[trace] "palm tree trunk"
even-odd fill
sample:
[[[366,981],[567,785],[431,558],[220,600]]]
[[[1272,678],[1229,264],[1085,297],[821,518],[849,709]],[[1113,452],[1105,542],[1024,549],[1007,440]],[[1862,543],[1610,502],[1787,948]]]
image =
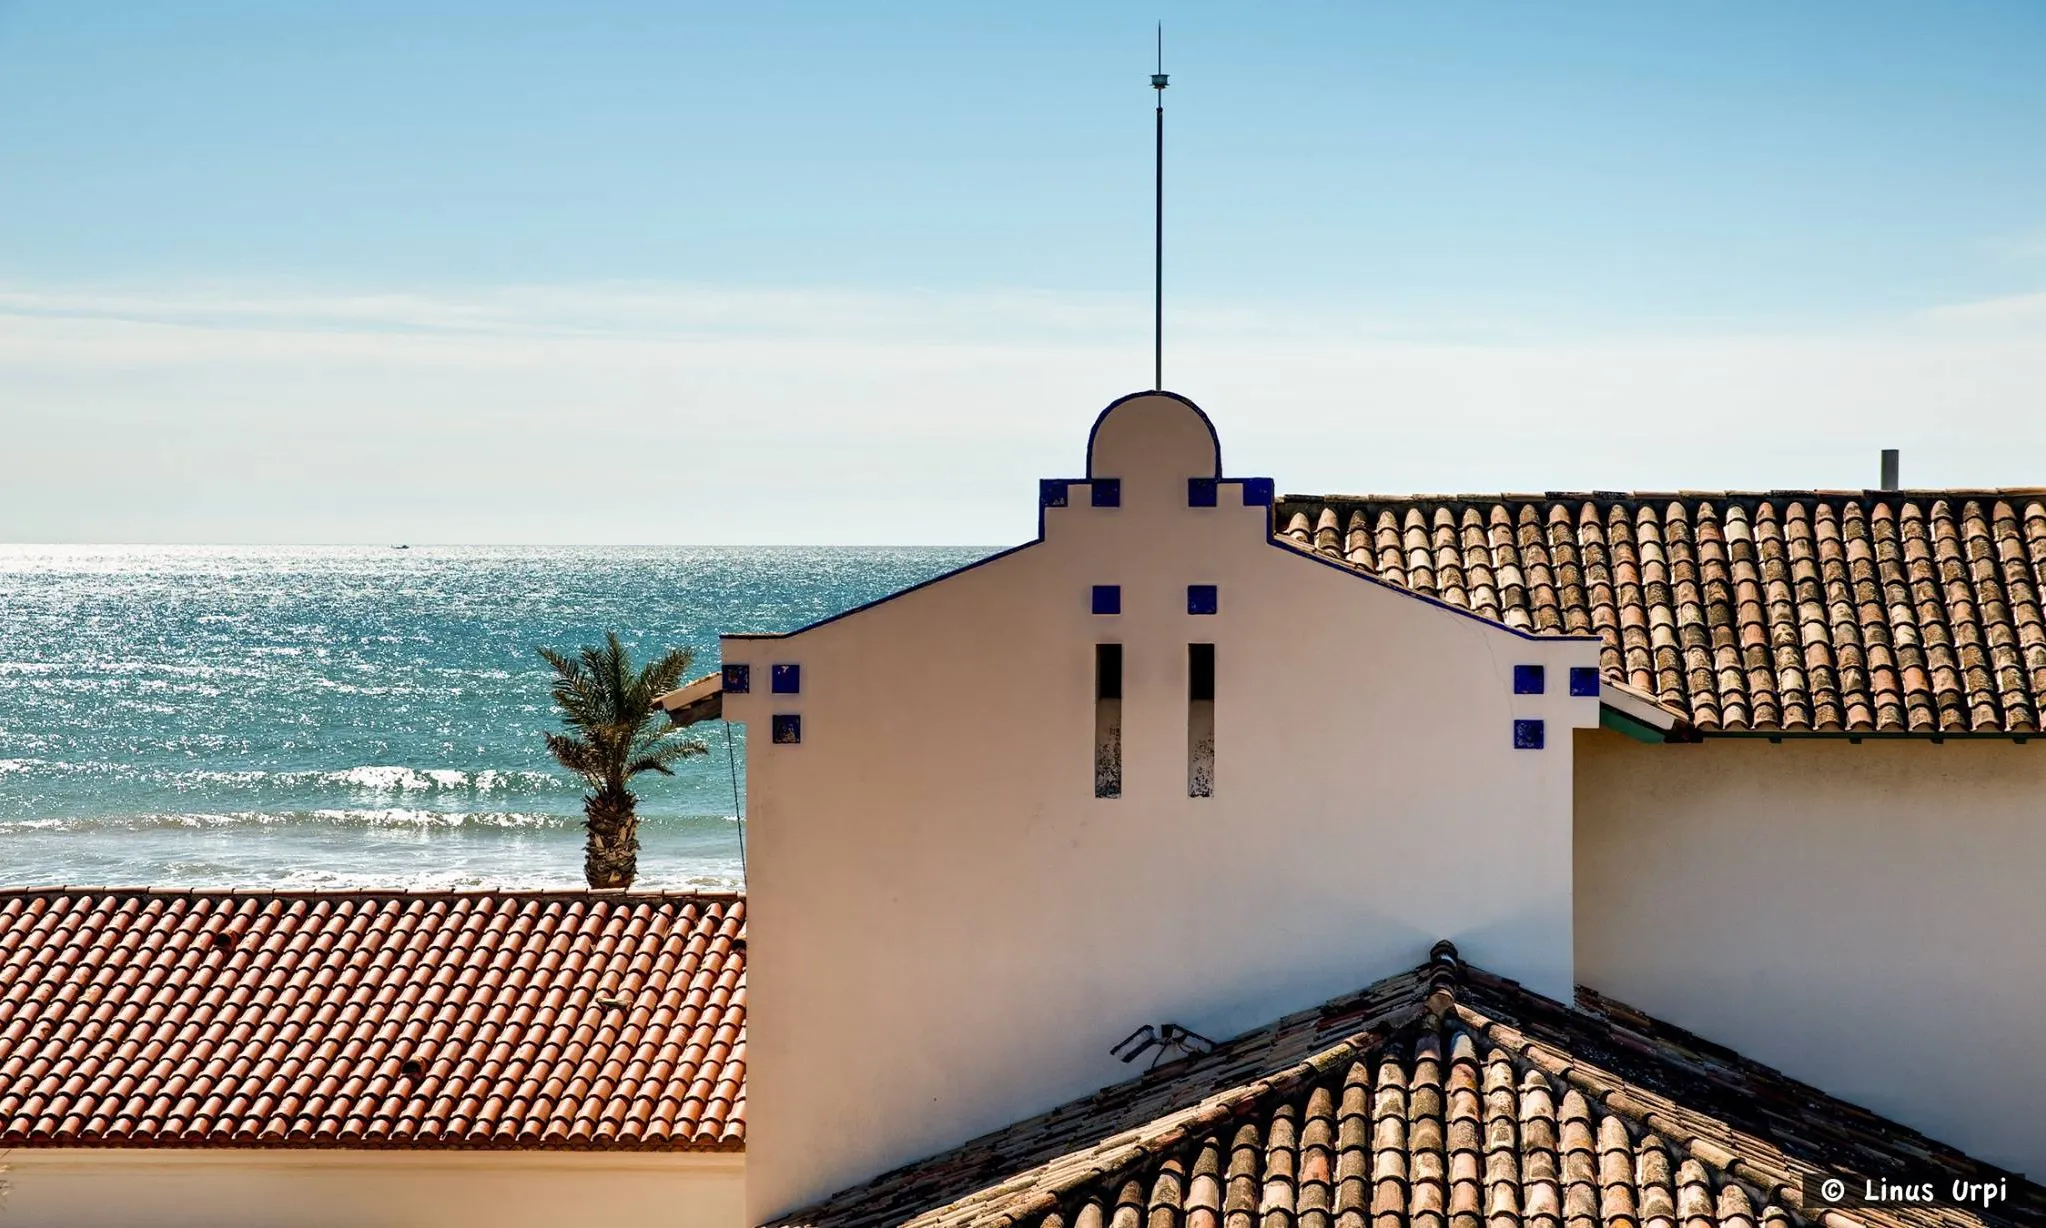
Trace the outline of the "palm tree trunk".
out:
[[[638,852],[636,798],[629,790],[607,788],[585,796],[586,835],[585,879],[591,888],[629,888],[636,876],[636,861]]]

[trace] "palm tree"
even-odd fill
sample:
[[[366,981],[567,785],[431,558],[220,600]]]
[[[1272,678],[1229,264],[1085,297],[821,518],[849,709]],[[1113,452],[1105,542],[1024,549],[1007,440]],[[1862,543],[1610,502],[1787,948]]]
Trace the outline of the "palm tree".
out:
[[[564,732],[546,734],[547,749],[561,765],[582,778],[590,788],[584,799],[587,832],[585,874],[591,888],[627,888],[636,877],[637,842],[636,796],[627,787],[630,778],[649,771],[672,776],[671,762],[707,753],[707,747],[668,728],[653,701],[680,683],[694,658],[689,648],[676,649],[635,673],[628,653],[615,633],[607,633],[604,646],[584,646],[576,659],[544,647],[537,650],[556,673],[551,695],[562,715]]]

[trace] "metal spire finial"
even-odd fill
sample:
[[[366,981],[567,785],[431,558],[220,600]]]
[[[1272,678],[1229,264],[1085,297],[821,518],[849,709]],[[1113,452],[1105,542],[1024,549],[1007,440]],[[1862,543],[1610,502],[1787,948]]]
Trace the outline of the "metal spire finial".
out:
[[[1162,392],[1162,264],[1164,115],[1163,94],[1168,85],[1168,77],[1163,70],[1162,55],[1162,20],[1157,27],[1157,70],[1150,79],[1157,97],[1156,116],[1154,255],[1154,389]]]

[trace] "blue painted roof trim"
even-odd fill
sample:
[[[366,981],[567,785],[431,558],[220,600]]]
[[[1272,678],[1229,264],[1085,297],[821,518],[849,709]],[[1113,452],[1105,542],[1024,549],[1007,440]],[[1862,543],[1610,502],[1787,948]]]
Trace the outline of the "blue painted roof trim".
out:
[[[1221,452],[1218,433],[1208,415],[1189,399],[1178,394],[1159,390],[1132,393],[1116,399],[1101,411],[1090,430],[1087,443],[1087,469],[1089,481],[1094,477],[1094,454],[1096,438],[1100,427],[1108,415],[1121,405],[1136,399],[1148,397],[1160,397],[1180,403],[1195,413],[1208,431],[1215,456],[1215,479],[1222,480]]]
[[[1020,552],[1044,541],[1046,503],[1040,493],[1037,512],[1037,531],[1033,539],[892,593],[787,632],[769,633],[729,633],[721,635],[721,640],[768,640],[789,638],[854,615]],[[1086,478],[1046,479],[1040,482],[1040,492],[1046,483],[1084,484],[1091,481],[1094,440],[1102,422],[1115,408],[1138,397],[1161,396],[1180,402],[1195,412],[1207,428],[1214,444],[1217,461],[1217,480],[1221,482],[1219,438],[1209,417],[1191,401],[1177,394],[1146,391],[1126,395],[1112,402],[1098,414],[1089,433],[1087,449],[1089,474]]]
[[[1574,642],[1599,643],[1598,636],[1545,635],[1519,629],[1464,608],[1383,580],[1348,565],[1302,549],[1275,531],[1267,512],[1267,544],[1414,600],[1417,600],[1520,638],[1543,643]],[[1037,530],[1034,538],[924,581],[787,632],[767,633],[726,633],[719,638],[726,640],[776,640],[790,638],[863,612],[1039,545],[1045,540],[1045,506],[1041,497],[1037,511]],[[1217,484],[1241,484],[1263,480],[1256,478],[1226,478],[1221,475],[1219,438],[1209,417],[1190,400],[1173,392],[1144,391],[1117,398],[1098,415],[1087,439],[1089,475],[1085,478],[1049,479],[1079,484],[1093,480],[1092,466],[1095,435],[1108,414],[1124,403],[1141,397],[1160,396],[1177,401],[1195,412],[1207,428],[1215,447]]]
[[[1044,542],[1043,519],[1044,508],[1040,506],[1038,535],[1032,540],[1000,551],[918,583],[787,632],[747,633],[724,633],[720,638],[726,640],[776,640],[790,638],[852,616],[1016,554]]]
[[[1350,566],[1304,550],[1268,528],[1267,544],[1302,559],[1336,569],[1346,575],[1503,632],[1520,639],[1544,643],[1573,642],[1599,644],[1597,635],[1562,635],[1533,633],[1486,617],[1471,610],[1384,580]],[[787,632],[753,633],[726,633],[720,638],[732,640],[773,640],[793,637],[873,608],[1043,543],[1045,507],[1038,507],[1038,530],[1035,538],[892,593]],[[1225,483],[1240,483],[1251,479],[1217,479]]]

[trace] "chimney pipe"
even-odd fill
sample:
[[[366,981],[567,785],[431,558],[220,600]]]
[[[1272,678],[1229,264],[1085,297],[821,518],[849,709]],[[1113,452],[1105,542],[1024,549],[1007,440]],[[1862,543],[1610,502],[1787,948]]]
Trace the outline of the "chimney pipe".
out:
[[[1887,491],[1899,490],[1900,453],[1898,449],[1882,449],[1880,460],[1880,489]]]

